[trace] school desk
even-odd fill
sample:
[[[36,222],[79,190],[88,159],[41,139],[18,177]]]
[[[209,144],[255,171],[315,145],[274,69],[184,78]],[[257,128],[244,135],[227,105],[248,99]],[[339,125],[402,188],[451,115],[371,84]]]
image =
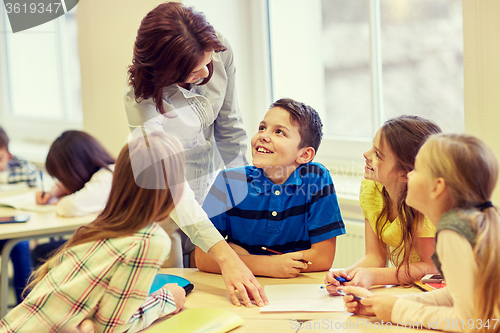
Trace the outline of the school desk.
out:
[[[253,332],[265,333],[270,332],[302,332],[306,333],[321,332],[347,332],[354,333],[359,332],[378,331],[382,328],[379,322],[372,318],[360,316],[354,316],[346,312],[288,312],[260,313],[259,307],[255,305],[251,308],[233,306],[221,275],[201,272],[196,269],[165,268],[160,270],[160,273],[179,275],[191,281],[194,285],[193,291],[187,296],[185,308],[217,308],[229,310],[244,318],[245,323],[232,331],[236,333]],[[257,279],[262,286],[276,284],[323,284],[326,272],[300,274],[297,278],[284,279],[257,277]],[[406,288],[396,286],[390,287],[376,287],[371,290],[376,294],[397,295],[420,292],[416,287]],[[413,329],[399,328],[394,325],[392,329],[398,332],[412,331],[417,332],[433,332],[425,329]],[[387,330],[389,328],[384,324],[383,329]]]
[[[7,312],[8,288],[8,276],[7,272],[10,253],[13,247],[21,241],[46,237],[53,237],[75,233],[74,232],[77,228],[94,220],[97,214],[94,214],[81,217],[69,218],[64,218],[56,216],[55,212],[45,213],[40,213],[17,210],[10,208],[0,207],[0,216],[10,216],[18,214],[30,214],[30,219],[24,223],[16,223],[0,224],[0,240],[8,239],[3,248],[1,254],[2,261],[0,275],[0,318],[3,318]]]

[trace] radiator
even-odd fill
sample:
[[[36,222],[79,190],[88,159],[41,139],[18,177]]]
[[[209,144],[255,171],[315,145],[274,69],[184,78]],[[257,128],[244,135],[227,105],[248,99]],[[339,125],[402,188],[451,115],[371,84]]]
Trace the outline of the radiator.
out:
[[[346,234],[337,237],[335,258],[332,267],[335,268],[347,268],[361,258],[365,253],[365,226],[364,221],[359,221],[344,219]]]

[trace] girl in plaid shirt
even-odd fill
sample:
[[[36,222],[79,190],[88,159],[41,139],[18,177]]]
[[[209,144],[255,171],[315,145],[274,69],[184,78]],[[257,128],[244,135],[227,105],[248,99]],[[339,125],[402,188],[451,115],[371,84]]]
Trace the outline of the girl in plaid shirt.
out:
[[[167,218],[182,193],[184,177],[184,156],[179,142],[163,132],[156,132],[134,138],[122,150],[117,160],[110,196],[102,213],[91,223],[80,228],[58,253],[51,258],[34,273],[31,291],[24,301],[5,316],[0,323],[0,332],[58,332],[66,328],[76,327],[86,319],[92,320],[96,332],[135,332],[146,328],[155,320],[168,314],[177,312],[183,307],[185,300],[184,289],[176,285],[169,284],[148,296],[148,292],[159,268],[170,252],[170,239],[163,229],[154,222]]]

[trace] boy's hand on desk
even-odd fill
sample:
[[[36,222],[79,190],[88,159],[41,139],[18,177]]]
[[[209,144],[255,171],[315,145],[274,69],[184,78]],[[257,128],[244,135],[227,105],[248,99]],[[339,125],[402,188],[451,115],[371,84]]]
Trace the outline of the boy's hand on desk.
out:
[[[300,273],[300,269],[307,269],[307,263],[302,262],[298,260],[305,258],[302,252],[292,252],[287,254],[269,256],[272,263],[268,266],[269,268],[269,276],[273,277],[282,278],[289,278],[296,277]]]
[[[169,290],[173,297],[175,302],[176,308],[176,310],[172,313],[176,313],[180,311],[184,306],[186,299],[186,293],[184,289],[177,284],[175,283],[168,283],[163,286],[163,288],[165,288]]]

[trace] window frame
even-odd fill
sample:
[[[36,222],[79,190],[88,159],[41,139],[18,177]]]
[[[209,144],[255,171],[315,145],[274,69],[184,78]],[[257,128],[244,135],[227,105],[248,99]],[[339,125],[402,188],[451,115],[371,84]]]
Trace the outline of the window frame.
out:
[[[67,39],[72,37],[67,35],[68,31],[66,24],[67,19],[66,14],[59,17],[54,20],[57,28],[59,52],[58,53],[60,61],[58,68],[59,79],[63,88],[62,98],[63,112],[62,118],[39,118],[35,117],[14,115],[12,110],[11,97],[9,87],[9,72],[7,54],[7,34],[13,34],[7,29],[8,19],[4,6],[0,6],[0,28],[2,32],[0,39],[0,69],[0,125],[5,128],[9,136],[10,141],[15,147],[19,146],[28,154],[32,151],[28,146],[33,145],[33,151],[41,149],[47,151],[50,145],[58,135],[64,131],[71,129],[76,129],[81,130],[83,127],[83,117],[81,101],[81,90],[79,98],[80,102],[70,103],[69,99],[78,97],[72,95],[69,90],[68,82],[71,81],[68,62],[69,59]],[[17,32],[17,34],[30,33],[28,29],[26,32]],[[75,15],[74,12],[69,15]]]

